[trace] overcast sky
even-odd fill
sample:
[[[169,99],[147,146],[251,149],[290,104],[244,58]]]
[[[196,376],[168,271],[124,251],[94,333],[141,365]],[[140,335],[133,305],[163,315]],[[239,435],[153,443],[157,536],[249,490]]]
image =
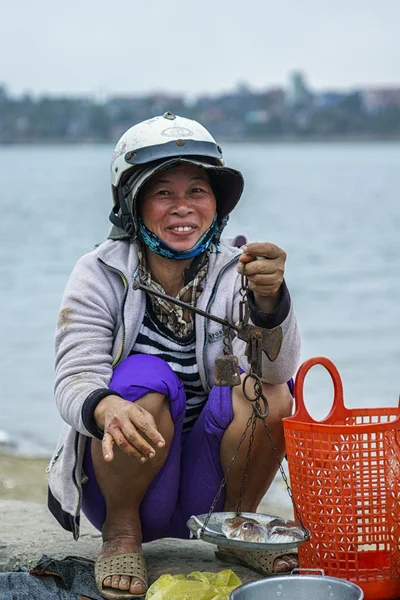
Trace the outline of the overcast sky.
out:
[[[92,94],[100,96],[158,91],[178,92],[190,96],[230,90],[239,82],[244,82],[256,89],[285,84],[289,72],[294,69],[304,70],[313,89],[352,88],[362,85],[400,85],[400,0],[199,0],[139,0],[68,0],[62,3],[51,0],[0,0],[0,83],[4,82],[10,92],[17,94],[27,91],[37,94],[43,93]]]

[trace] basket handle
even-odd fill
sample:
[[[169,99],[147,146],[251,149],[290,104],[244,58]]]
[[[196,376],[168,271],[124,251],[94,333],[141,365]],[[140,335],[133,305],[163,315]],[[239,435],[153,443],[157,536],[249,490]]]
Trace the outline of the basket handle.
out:
[[[346,410],[344,403],[343,387],[340,375],[336,367],[332,361],[324,357],[313,357],[303,362],[296,375],[294,389],[294,393],[296,409],[293,417],[308,422],[317,422],[310,415],[306,408],[304,401],[304,386],[305,376],[312,367],[316,365],[321,365],[327,369],[333,381],[334,391],[333,405],[330,412],[324,420],[331,418],[334,414],[338,416],[345,416]]]

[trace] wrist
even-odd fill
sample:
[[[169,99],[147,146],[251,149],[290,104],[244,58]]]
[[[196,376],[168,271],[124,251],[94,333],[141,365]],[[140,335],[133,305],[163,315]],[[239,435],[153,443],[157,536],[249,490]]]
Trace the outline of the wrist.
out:
[[[274,311],[280,303],[281,297],[281,286],[276,293],[270,296],[261,296],[254,292],[254,302],[258,309],[265,313],[270,313]]]
[[[93,417],[96,425],[100,430],[104,431],[104,428],[106,412],[121,404],[121,402],[126,402],[121,397],[111,394],[101,399],[97,405],[93,413]]]

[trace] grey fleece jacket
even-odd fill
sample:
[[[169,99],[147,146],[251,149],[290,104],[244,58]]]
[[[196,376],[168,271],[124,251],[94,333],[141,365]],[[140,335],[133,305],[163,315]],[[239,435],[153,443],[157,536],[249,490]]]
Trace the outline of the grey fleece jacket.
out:
[[[65,422],[55,451],[47,469],[49,482],[49,508],[63,527],[73,532],[75,538],[79,538],[79,528],[82,488],[85,478],[81,468],[87,437],[102,437],[94,422],[93,413],[98,402],[111,392],[108,387],[114,368],[129,355],[138,334],[145,312],[145,293],[133,289],[133,282],[137,276],[138,260],[135,245],[127,241],[107,240],[92,252],[85,255],[77,262],[65,289],[56,329],[56,365],[55,398],[58,409]],[[217,316],[238,323],[241,279],[236,270],[241,251],[225,239],[218,250],[210,253],[208,272],[196,306]],[[253,304],[251,313],[254,324],[272,328],[281,325],[283,332],[283,342],[278,358],[273,363],[263,354],[263,380],[272,384],[284,383],[292,377],[297,367],[300,355],[300,337],[289,294],[285,284],[281,302],[274,312],[269,314],[259,313]],[[215,358],[223,353],[223,325],[196,315],[195,320],[197,362],[202,383],[205,389],[210,390],[213,384]],[[233,341],[233,352],[238,357],[240,366],[246,371],[249,367],[245,354],[245,343],[236,337]]]

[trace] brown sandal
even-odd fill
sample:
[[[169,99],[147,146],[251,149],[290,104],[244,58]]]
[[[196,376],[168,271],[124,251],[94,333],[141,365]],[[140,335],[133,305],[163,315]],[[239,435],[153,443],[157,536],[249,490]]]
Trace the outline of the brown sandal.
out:
[[[109,600],[128,600],[132,598],[140,598],[145,596],[148,586],[147,574],[145,561],[143,552],[132,553],[116,555],[97,559],[95,563],[95,578],[98,589],[102,596]],[[141,580],[147,588],[142,594],[134,595],[128,591],[103,586],[104,578],[115,575],[133,577]]]
[[[241,550],[234,550],[228,551],[218,547],[218,551],[215,552],[215,556],[222,561],[234,564],[239,564],[247,567],[265,576],[281,575],[282,573],[274,572],[274,563],[276,559],[291,555],[297,555],[297,552],[290,551],[286,552],[280,550],[276,551]],[[285,572],[289,572],[293,569],[298,567],[298,563],[297,565],[290,568]]]

